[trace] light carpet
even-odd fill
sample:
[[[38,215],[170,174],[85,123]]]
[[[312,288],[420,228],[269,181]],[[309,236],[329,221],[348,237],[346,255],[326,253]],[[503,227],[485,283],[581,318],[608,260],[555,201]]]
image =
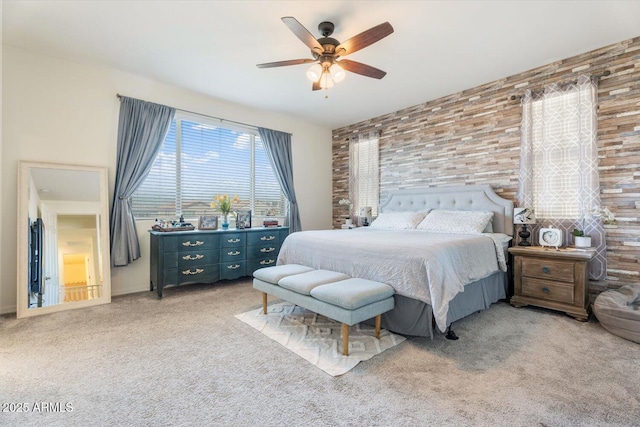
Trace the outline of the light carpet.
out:
[[[591,315],[590,322],[579,322],[563,313],[529,307],[517,309],[505,303],[494,304],[489,309],[457,321],[453,327],[460,340],[451,342],[438,332],[433,339],[409,337],[404,342],[358,365],[346,374],[335,378],[233,317],[237,314],[261,307],[261,296],[250,279],[166,288],[161,301],[153,291],[117,297],[110,304],[22,319],[9,315],[0,316],[0,403],[28,403],[31,412],[0,412],[0,426],[23,427],[217,426],[384,427],[462,426],[477,427],[637,427],[640,414],[640,345],[608,333]],[[73,411],[35,411],[35,403],[71,403]]]
[[[349,341],[349,355],[344,357],[341,333],[341,323],[287,302],[268,306],[267,315],[263,314],[262,308],[236,315],[235,317],[249,325],[330,375],[337,376],[344,374],[356,366],[359,362],[367,360],[404,341],[404,337],[382,329],[379,340],[375,338],[374,327],[364,324],[356,324],[350,328]]]

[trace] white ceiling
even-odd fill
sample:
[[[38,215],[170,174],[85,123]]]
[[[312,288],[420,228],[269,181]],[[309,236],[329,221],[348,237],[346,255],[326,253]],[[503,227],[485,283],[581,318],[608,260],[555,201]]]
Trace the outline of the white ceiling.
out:
[[[4,1],[2,19],[3,43],[53,56],[111,67],[243,105],[289,114],[332,129],[415,105],[640,35],[640,1],[149,1]],[[385,70],[387,74],[381,81],[349,73],[346,79],[328,91],[313,91],[305,75],[307,65],[262,69],[255,67],[259,63],[311,57],[309,50],[281,21],[282,16],[293,16],[318,38],[317,25],[322,21],[332,21],[336,27],[333,37],[342,41],[385,21],[390,22],[396,32],[347,58]]]

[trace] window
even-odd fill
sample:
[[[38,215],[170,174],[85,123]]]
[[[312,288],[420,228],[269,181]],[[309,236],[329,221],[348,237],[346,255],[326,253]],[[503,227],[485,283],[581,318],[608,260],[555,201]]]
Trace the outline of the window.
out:
[[[357,140],[355,139],[350,142],[349,163],[350,167],[349,172],[349,184],[350,198],[354,205],[354,214],[359,215],[361,207],[372,207],[372,216],[377,216],[378,212],[379,196],[379,139],[377,133],[371,133],[358,136]]]
[[[144,182],[134,194],[131,203],[136,219],[171,218],[182,216],[193,219],[201,215],[220,214],[209,206],[216,194],[238,195],[241,201],[233,209],[244,208],[251,209],[255,223],[261,223],[264,216],[274,216],[283,221],[288,203],[282,192],[258,134],[252,130],[228,125],[189,116],[176,115],[150,172]]]
[[[522,144],[520,180],[521,189],[519,197],[522,206],[534,207],[537,217],[542,219],[573,220],[581,219],[599,205],[599,190],[597,165],[595,87],[587,80],[562,87],[555,85],[546,88],[543,93],[526,95],[523,104]]]

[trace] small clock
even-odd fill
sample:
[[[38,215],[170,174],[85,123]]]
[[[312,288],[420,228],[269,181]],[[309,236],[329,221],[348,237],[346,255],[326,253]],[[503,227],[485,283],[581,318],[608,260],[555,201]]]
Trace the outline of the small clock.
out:
[[[561,246],[563,238],[562,231],[559,229],[551,227],[540,229],[539,234],[539,242],[541,246],[548,246],[557,248]]]

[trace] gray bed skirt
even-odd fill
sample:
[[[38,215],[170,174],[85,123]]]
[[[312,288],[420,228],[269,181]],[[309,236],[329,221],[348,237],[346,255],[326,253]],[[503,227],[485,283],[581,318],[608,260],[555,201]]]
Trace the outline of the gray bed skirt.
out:
[[[465,290],[457,295],[450,303],[447,318],[447,326],[456,321],[472,313],[486,309],[493,303],[506,298],[508,282],[506,272],[497,272],[490,276],[465,286]],[[382,315],[382,328],[403,335],[427,337],[432,336],[432,311],[429,305],[421,301],[398,295],[394,295],[395,305],[394,309]]]

